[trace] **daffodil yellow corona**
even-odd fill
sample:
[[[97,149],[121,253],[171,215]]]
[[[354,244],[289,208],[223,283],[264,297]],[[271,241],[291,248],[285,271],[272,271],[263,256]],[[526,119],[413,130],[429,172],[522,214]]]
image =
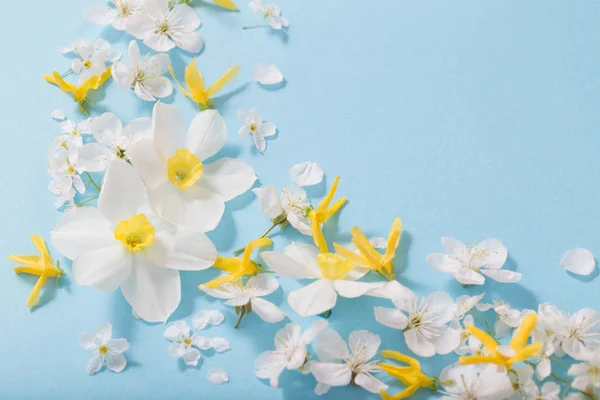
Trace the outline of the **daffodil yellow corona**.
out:
[[[391,358],[409,365],[407,366],[398,366],[385,363],[378,364],[378,367],[389,375],[401,381],[401,382],[408,387],[401,392],[392,396],[383,390],[380,394],[383,400],[397,400],[411,397],[418,389],[427,387],[431,388],[434,383],[434,379],[428,376],[421,371],[420,363],[415,359],[399,352],[389,350],[385,350],[380,353],[385,358]]]
[[[38,255],[10,255],[8,259],[22,265],[14,269],[15,273],[23,273],[40,276],[32,291],[26,303],[27,307],[32,307],[39,304],[40,290],[45,284],[48,278],[64,276],[64,271],[57,266],[54,266],[52,258],[48,251],[44,241],[39,235],[31,235],[31,239],[40,254]]]
[[[399,246],[402,229],[402,223],[400,218],[395,218],[389,234],[385,254],[380,254],[370,242],[361,230],[357,227],[351,228],[352,241],[356,246],[360,254],[357,254],[349,249],[334,243],[337,253],[351,260],[356,264],[377,272],[389,280],[394,280],[393,267],[392,261],[395,256],[397,247]]]
[[[473,335],[481,341],[488,355],[463,356],[459,358],[459,363],[462,365],[481,363],[488,363],[502,365],[509,369],[515,363],[523,361],[538,354],[542,347],[542,343],[538,342],[527,345],[528,338],[535,327],[537,323],[538,317],[536,313],[530,313],[524,317],[521,325],[508,346],[501,345],[487,333],[472,325],[466,325],[467,332]]]
[[[169,158],[167,163],[168,175],[169,181],[175,185],[180,189],[184,189],[188,188],[197,182],[201,177],[204,171],[204,167],[200,159],[186,148],[175,151],[175,155]]]
[[[114,236],[117,240],[121,241],[126,249],[131,252],[137,252],[149,246],[154,242],[155,230],[154,226],[150,222],[144,214],[138,214],[126,220],[120,220],[114,231]]]
[[[332,206],[331,203],[336,192],[339,182],[340,177],[338,175],[334,181],[326,197],[321,201],[316,209],[310,211],[309,216],[313,219],[312,214],[318,223],[322,224],[335,214],[343,206],[346,201],[346,197],[339,198]]]
[[[48,82],[58,87],[63,92],[71,94],[82,112],[88,117],[87,104],[92,104],[87,98],[89,91],[98,89],[101,86],[111,77],[111,68],[110,66],[101,74],[92,76],[81,85],[77,86],[64,80],[58,72],[53,72],[52,75],[44,75],[44,79]]]
[[[218,93],[237,76],[241,68],[239,65],[234,65],[213,84],[207,90],[202,75],[198,69],[196,63],[196,58],[194,58],[190,64],[186,67],[184,76],[187,90],[183,87],[177,79],[171,66],[169,70],[173,78],[176,82],[181,92],[187,97],[193,100],[201,110],[212,108],[213,104],[211,98]]]
[[[241,258],[235,257],[217,257],[216,261],[212,267],[225,271],[227,275],[219,277],[199,286],[200,291],[204,287],[211,289],[215,289],[225,283],[233,282],[243,276],[248,275],[255,275],[260,272],[263,271],[260,265],[250,259],[251,254],[255,249],[271,245],[272,244],[272,240],[268,238],[260,238],[252,241],[245,247],[243,255]]]

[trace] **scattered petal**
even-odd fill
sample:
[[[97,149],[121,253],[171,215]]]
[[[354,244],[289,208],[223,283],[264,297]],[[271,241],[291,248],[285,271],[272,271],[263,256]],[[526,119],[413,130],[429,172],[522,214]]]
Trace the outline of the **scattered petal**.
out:
[[[221,369],[217,368],[211,368],[208,372],[208,379],[214,384],[220,385],[229,382],[229,377],[225,371]]]
[[[229,341],[227,339],[220,337],[216,337],[211,340],[211,344],[212,348],[214,348],[216,352],[221,353],[227,351],[231,349]]]
[[[563,257],[561,261],[561,266],[571,272],[578,275],[588,275],[592,273],[595,267],[596,263],[593,254],[589,250],[582,248],[576,248],[566,252]]]
[[[297,164],[291,167],[289,171],[290,177],[294,183],[300,186],[309,186],[317,184],[321,182],[324,175],[323,171],[318,164],[314,162],[309,161],[303,163]]]
[[[264,85],[271,85],[279,83],[283,81],[284,79],[283,75],[279,69],[275,65],[268,63],[260,63],[255,65],[253,76],[255,80]]]
[[[65,119],[65,115],[62,109],[57,109],[52,112],[51,117],[56,120],[61,121]]]

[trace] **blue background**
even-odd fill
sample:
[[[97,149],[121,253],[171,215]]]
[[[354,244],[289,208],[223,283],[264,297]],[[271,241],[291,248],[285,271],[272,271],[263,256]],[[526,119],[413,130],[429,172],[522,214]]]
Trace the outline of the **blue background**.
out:
[[[329,184],[336,173],[342,176],[339,192],[350,200],[338,219],[326,228],[327,237],[344,243],[352,226],[358,225],[371,235],[385,236],[395,216],[401,216],[405,228],[395,267],[399,280],[420,294],[443,289],[455,296],[487,290],[486,300],[505,299],[518,308],[534,308],[547,300],[569,310],[598,305],[598,279],[572,277],[558,265],[565,250],[583,246],[600,255],[598,201],[600,101],[600,2],[588,0],[576,1],[407,1],[281,0],[279,4],[292,24],[288,34],[264,28],[242,31],[241,26],[258,20],[243,1],[237,0],[242,12],[231,13],[209,5],[197,6],[207,44],[197,63],[209,83],[236,62],[244,69],[217,104],[229,127],[229,141],[221,154],[240,157],[252,163],[263,185],[289,185],[288,168],[299,161],[316,160],[327,173]],[[202,332],[208,336],[224,336],[232,342],[231,352],[207,355],[198,368],[183,368],[179,361],[168,357],[163,325],[149,325],[134,319],[120,292],[108,295],[77,285],[69,275],[58,287],[48,282],[40,307],[30,312],[24,304],[36,278],[14,275],[12,262],[4,261],[0,270],[0,399],[128,398],[161,399],[301,399],[313,397],[314,379],[296,372],[285,372],[277,392],[253,375],[253,361],[259,353],[271,348],[273,335],[283,324],[266,324],[253,314],[235,331],[233,310],[201,294],[195,286],[214,276],[215,272],[183,273],[183,301],[173,317],[188,320],[200,309],[219,309],[227,315],[224,325]],[[3,1],[0,119],[2,123],[0,218],[3,232],[0,255],[32,253],[31,232],[47,238],[61,215],[53,210],[54,196],[46,190],[50,179],[44,164],[49,144],[61,132],[49,113],[61,107],[72,120],[83,118],[70,98],[42,80],[42,74],[69,69],[70,60],[55,50],[75,39],[105,37],[124,53],[131,36],[83,21],[83,10],[96,1],[62,0],[23,4]],[[508,267],[524,274],[521,282],[509,286],[488,281],[483,288],[462,288],[451,276],[434,271],[425,261],[427,253],[441,251],[440,236],[452,236],[470,243],[497,236],[509,249]],[[119,375],[106,371],[90,377],[84,371],[89,354],[77,345],[79,332],[92,331],[105,320],[113,324],[115,336],[129,339],[128,368]],[[242,245],[269,226],[251,192],[229,203],[220,227],[210,235],[223,255]],[[373,306],[387,301],[365,298],[339,301],[329,321],[345,338],[353,329],[368,329],[381,335],[384,348],[407,350],[399,333],[374,322]],[[270,141],[265,155],[258,154],[250,141],[239,140],[236,110],[256,107],[279,128],[279,137]],[[151,106],[110,82],[91,115],[110,110],[126,121],[138,116],[150,116]],[[267,61],[277,64],[288,81],[281,90],[265,90],[250,79],[254,63]],[[285,303],[285,293],[300,286],[297,281],[281,279],[283,289],[270,297],[305,327],[312,320],[299,318]],[[358,387],[333,388],[325,398],[374,398]],[[212,366],[226,369],[231,383],[215,387],[206,378]],[[178,92],[170,98],[190,122],[197,109]],[[425,372],[436,374],[455,357],[447,356],[424,361]],[[192,57],[178,50],[169,53],[179,74]],[[298,236],[287,230],[274,236],[276,251]],[[322,185],[308,192],[318,198],[325,192]]]

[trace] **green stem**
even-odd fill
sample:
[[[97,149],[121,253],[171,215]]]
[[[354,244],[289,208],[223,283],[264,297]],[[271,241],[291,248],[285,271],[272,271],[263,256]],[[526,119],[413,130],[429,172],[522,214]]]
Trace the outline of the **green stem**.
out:
[[[89,173],[90,172],[85,171],[84,173],[85,173],[89,180],[89,184],[90,183],[99,191],[101,190],[101,186],[97,184]]]
[[[254,28],[259,26],[267,17],[266,14],[260,21],[256,23],[251,25],[243,26],[242,29],[245,29],[243,30]]]
[[[475,309],[474,308],[470,311],[475,315],[478,316],[484,323],[486,327],[487,332],[490,336],[494,336],[495,338],[495,332],[492,331],[489,324],[484,316]]]
[[[74,204],[78,207],[81,207],[90,202],[99,198],[99,196],[95,196],[95,197],[90,198],[86,200],[81,203],[78,203]]]
[[[259,239],[263,238],[267,235],[277,226],[281,224],[281,222],[273,222],[271,226],[259,237]],[[245,252],[244,251],[246,247],[242,247],[234,251],[233,254],[237,256],[243,252]]]
[[[563,361],[558,358],[554,356],[550,356],[550,359],[557,362],[567,368],[569,368],[569,365]]]
[[[73,72],[72,69],[70,69],[68,70],[61,75],[61,78],[63,78],[72,73]]]
[[[245,308],[242,307],[241,311],[240,309],[240,313],[237,321],[234,327],[236,330],[239,326],[241,321],[245,314]]]

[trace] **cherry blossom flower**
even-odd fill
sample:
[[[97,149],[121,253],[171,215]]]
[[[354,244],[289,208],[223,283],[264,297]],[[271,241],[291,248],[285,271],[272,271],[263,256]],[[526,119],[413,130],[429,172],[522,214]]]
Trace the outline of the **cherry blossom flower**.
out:
[[[53,188],[58,188],[62,191],[70,187],[74,187],[80,193],[84,193],[86,189],[85,185],[80,175],[85,171],[85,162],[80,158],[79,149],[73,147],[68,149],[55,143],[50,148],[48,158],[48,170],[53,179],[49,186],[50,190],[53,191]]]
[[[262,211],[271,221],[275,225],[279,224],[281,226],[285,221],[304,235],[311,236],[311,223],[308,214],[312,208],[306,194],[305,190],[300,187],[284,187],[280,195],[274,186],[265,186],[267,187],[256,188],[252,190],[259,199],[259,204]]]
[[[465,285],[482,285],[485,281],[484,275],[499,282],[506,283],[518,282],[521,278],[521,274],[511,271],[501,269],[507,258],[507,250],[501,242],[497,239],[487,239],[480,243],[469,248],[464,244],[453,238],[442,237],[442,245],[447,253],[432,253],[427,256],[427,262],[438,271],[451,273],[457,281]]]
[[[126,89],[133,88],[135,94],[141,99],[147,101],[154,101],[158,98],[163,98],[168,96],[172,93],[173,87],[171,81],[165,76],[171,64],[170,57],[163,53],[142,59],[137,41],[133,40],[129,45],[130,67],[120,62],[114,62],[112,69],[112,75],[114,79],[121,88]]]
[[[126,29],[135,37],[141,40],[149,47],[158,52],[166,52],[177,46],[190,53],[199,53],[204,44],[204,39],[197,30],[201,22],[193,8],[186,4],[179,4],[170,9],[168,0],[145,0],[144,12],[135,13],[127,18]]]
[[[149,322],[165,322],[178,306],[181,298],[181,288],[179,270],[200,270],[208,268],[213,264],[217,256],[215,247],[203,232],[196,229],[173,226],[147,210],[144,185],[131,166],[122,160],[114,160],[108,168],[98,201],[98,207],[78,207],[65,214],[51,234],[53,246],[73,262],[72,268],[74,280],[81,285],[93,287],[104,292],[111,292],[120,287],[125,298],[139,316]]]
[[[481,293],[481,294],[473,296],[463,295],[458,297],[455,302],[457,306],[455,318],[459,320],[461,319],[479,303],[484,296],[485,292]]]
[[[165,330],[164,335],[165,338],[172,342],[168,350],[170,356],[174,358],[182,358],[185,365],[192,366],[196,366],[201,356],[200,350],[207,350],[211,348],[211,339],[206,337],[199,336],[195,334],[191,335],[190,332],[190,328],[185,321],[175,321]]]
[[[568,373],[569,376],[575,376],[575,379],[573,380],[572,387],[585,392],[590,389],[594,390],[600,388],[600,348],[598,348],[593,352],[589,354],[587,362],[574,364],[569,368]]]
[[[265,351],[258,356],[255,362],[255,373],[258,378],[263,379],[269,379],[270,385],[274,388],[278,387],[279,377],[284,370],[296,370],[300,368],[305,364],[307,357],[307,346],[315,337],[327,327],[328,323],[323,319],[315,320],[303,333],[300,326],[295,323],[290,323],[276,333],[274,340],[274,350]]]
[[[78,56],[72,60],[71,67],[72,72],[79,75],[78,81],[80,85],[82,84],[93,76],[100,75],[105,71],[108,63],[112,63],[116,61],[121,57],[121,53],[112,49],[110,43],[104,39],[100,38],[93,43],[91,41],[83,40],[75,42],[75,46],[69,48],[67,47],[61,48],[61,52],[75,52]]]
[[[247,112],[240,110],[237,111],[237,115],[242,125],[239,131],[240,137],[244,139],[248,136],[252,136],[254,142],[256,147],[260,152],[264,152],[266,148],[266,138],[274,136],[277,130],[275,125],[272,123],[263,121],[262,117],[255,107]]]
[[[378,367],[378,361],[374,359],[381,344],[381,340],[379,336],[365,330],[356,330],[349,334],[348,345],[337,332],[330,328],[319,335],[317,346],[318,361],[307,363],[304,368],[304,373],[312,373],[318,383],[314,391],[317,395],[326,394],[331,386],[346,386],[352,383],[372,393],[379,393],[389,387],[372,375],[381,371]]]
[[[500,371],[494,365],[488,365],[480,369],[473,365],[462,365],[454,364],[444,368],[440,376],[440,380],[444,389],[440,398],[445,400],[456,399],[464,400],[469,399],[504,399],[512,395],[513,391],[512,383],[506,372]]]
[[[503,338],[510,334],[512,330],[520,325],[524,312],[512,308],[509,303],[502,301],[496,301],[490,304],[484,303],[480,303],[476,305],[476,308],[481,311],[487,311],[491,309],[497,314],[498,320],[495,325],[495,335],[499,338]]]
[[[106,25],[111,24],[114,29],[119,30],[125,30],[127,21],[129,17],[143,10],[144,0],[110,0],[115,7],[111,7],[105,4],[99,4],[92,6],[85,10],[85,19],[89,22],[100,25]]]
[[[221,219],[225,208],[225,203],[250,189],[257,178],[252,167],[242,160],[226,157],[220,158],[210,163],[204,164],[204,160],[213,157],[224,145],[227,139],[227,127],[221,115],[216,110],[205,110],[195,116],[187,132],[182,114],[176,107],[157,102],[153,110],[153,125],[152,139],[147,139],[136,142],[129,148],[128,153],[134,167],[145,182],[150,205],[155,212],[169,222],[184,226],[191,226],[207,232],[214,229]]]
[[[455,350],[460,345],[460,330],[447,324],[454,318],[457,307],[448,294],[441,292],[431,293],[420,300],[409,288],[402,287],[402,294],[391,298],[396,308],[375,307],[375,317],[378,322],[391,328],[402,330],[407,346],[416,354],[423,357],[431,357],[437,354],[447,354]]]
[[[249,3],[249,6],[254,13],[263,15],[264,19],[266,19],[271,27],[276,30],[280,30],[284,27],[289,27],[289,21],[285,17],[281,16],[281,11],[279,7],[275,5],[271,4],[262,4],[260,0],[254,0]],[[254,26],[247,26],[243,28],[246,29]]]
[[[86,370],[90,375],[100,371],[104,363],[109,370],[117,373],[121,372],[126,366],[126,360],[122,353],[126,351],[129,347],[127,340],[122,338],[116,339],[112,339],[112,325],[109,323],[104,323],[99,326],[94,334],[85,332],[79,335],[79,344],[86,350],[90,350],[93,352],[88,362]]]

